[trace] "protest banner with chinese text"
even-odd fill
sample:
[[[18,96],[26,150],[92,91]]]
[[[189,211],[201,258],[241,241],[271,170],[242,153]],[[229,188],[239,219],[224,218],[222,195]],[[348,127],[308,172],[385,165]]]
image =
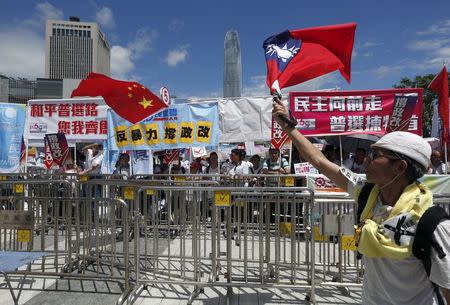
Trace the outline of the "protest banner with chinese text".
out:
[[[102,98],[83,98],[81,99],[38,100],[30,100],[28,103],[28,133],[28,140],[42,140],[46,134],[61,133],[65,134],[67,141],[71,142],[80,141],[93,141],[106,140],[107,136],[107,121],[106,117],[108,107],[105,103]]]
[[[169,108],[157,114],[152,116],[137,124],[131,124],[120,117],[112,110],[108,110],[108,147],[112,150],[144,150],[148,149],[155,150],[196,147],[203,146],[217,146],[219,137],[218,126],[218,108],[217,103],[209,103],[207,104],[183,104],[173,105]]]
[[[398,89],[363,91],[319,92],[290,92],[290,110],[298,123],[297,127],[305,136],[322,135],[340,135],[361,133],[381,135],[393,131],[399,130],[408,131],[420,135],[422,134],[422,95],[423,89],[419,88]]]
[[[60,166],[62,166],[67,158],[69,153],[69,148],[64,134],[62,133],[59,133],[55,134],[46,134],[44,140],[48,144],[54,163]]]

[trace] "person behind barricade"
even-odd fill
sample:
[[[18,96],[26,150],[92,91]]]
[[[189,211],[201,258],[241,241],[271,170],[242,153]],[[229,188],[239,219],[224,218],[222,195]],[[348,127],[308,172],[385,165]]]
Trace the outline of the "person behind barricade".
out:
[[[36,158],[35,161],[35,166],[40,167],[44,167],[45,155],[43,152],[40,152]]]
[[[250,163],[251,161],[252,165],[249,169],[249,173],[251,174],[258,175],[262,173],[263,168],[261,162],[261,158],[259,155],[255,154],[250,159]]]
[[[209,156],[209,160],[208,164],[205,168],[203,173],[206,174],[220,174],[220,168],[218,160],[218,155],[215,151],[211,152]]]
[[[201,174],[202,172],[202,167],[203,165],[201,157],[198,157],[190,163],[190,167],[189,172],[191,174]]]
[[[368,162],[366,150],[363,148],[357,148],[355,154],[350,158],[349,158],[344,161],[344,166],[352,171],[352,172],[360,174],[364,174],[366,169],[367,162]]]
[[[236,148],[231,151],[230,158],[231,159],[228,165],[227,171],[225,174],[229,176],[237,176],[248,175],[249,173],[249,167],[247,162],[243,162],[244,160],[243,161],[244,156],[242,150]]]
[[[116,166],[113,172],[114,175],[124,175],[125,177],[129,177],[131,173],[130,168],[130,157],[128,153],[121,153],[116,164]]]
[[[259,155],[255,154],[250,159],[250,163],[251,161],[252,165],[249,169],[249,174],[254,175],[261,175],[262,173],[262,167],[261,158]],[[261,186],[264,184],[262,178],[252,177],[251,179],[250,186]]]
[[[443,175],[447,174],[447,168],[446,164],[442,161],[441,154],[438,150],[433,150],[431,156],[431,163],[427,173],[430,174]]]
[[[431,149],[428,143],[420,137],[411,133],[399,131],[388,133],[372,145],[371,161],[367,164],[366,173],[367,185],[365,180],[348,169],[341,167],[330,161],[295,128],[288,125],[283,117],[289,117],[287,108],[278,100],[273,103],[273,117],[292,140],[303,157],[338,186],[348,191],[354,198],[357,203],[364,200],[364,204],[359,204],[361,215],[358,220],[360,224],[356,235],[359,253],[363,256],[365,270],[363,284],[362,304],[374,305],[385,304],[398,305],[443,304],[439,301],[440,295],[433,287],[432,280],[450,302],[450,221],[446,220],[438,224],[432,236],[433,241],[442,247],[439,251],[432,248],[430,254],[432,263],[429,278],[421,260],[414,256],[412,251],[416,226],[424,212],[432,205],[433,196],[429,189],[417,181],[424,173],[430,161]]]
[[[81,175],[92,174],[99,174],[100,172],[101,166],[103,159],[103,146],[96,143],[85,146],[82,150],[83,152],[86,157],[85,165],[85,169],[81,172],[80,173]]]
[[[323,150],[322,152],[325,157],[331,162],[337,165],[341,165],[340,161],[336,158],[337,152],[337,150],[335,146],[331,145],[326,145]]]
[[[262,166],[262,172],[267,175],[280,175],[289,174],[290,170],[288,161],[284,158],[280,157],[280,153],[279,149],[274,148],[270,148],[269,151],[269,158],[267,158],[264,162]]]

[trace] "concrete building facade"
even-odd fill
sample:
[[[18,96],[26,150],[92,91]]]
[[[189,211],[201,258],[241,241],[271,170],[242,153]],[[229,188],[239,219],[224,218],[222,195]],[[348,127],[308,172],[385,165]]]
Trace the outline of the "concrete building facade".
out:
[[[105,36],[101,31],[98,24],[90,22],[80,22],[79,18],[71,17],[69,21],[53,20],[46,20],[46,29],[45,78],[54,79],[83,79],[91,72],[97,72],[110,76],[110,61],[111,57],[110,53],[111,47]]]

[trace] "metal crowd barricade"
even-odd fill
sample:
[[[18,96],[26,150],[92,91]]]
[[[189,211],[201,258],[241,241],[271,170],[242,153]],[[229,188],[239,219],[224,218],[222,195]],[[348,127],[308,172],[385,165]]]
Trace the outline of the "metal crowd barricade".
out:
[[[309,219],[298,216],[311,214],[313,194],[307,188],[260,188],[195,186],[191,185],[177,186],[141,186],[138,197],[151,193],[153,198],[146,221],[135,221],[135,232],[141,232],[144,225],[145,232],[139,238],[135,237],[135,262],[137,277],[135,290],[131,294],[130,298],[136,298],[147,285],[166,283],[195,286],[188,303],[192,303],[193,299],[204,287],[225,286],[230,288],[240,286],[255,287],[273,287],[308,288],[310,292],[310,301],[315,302],[314,291],[314,241],[311,237]],[[158,190],[167,192],[167,208],[179,216],[172,219],[163,216],[160,212]],[[206,192],[214,191],[215,204],[209,207],[209,213],[202,215],[202,205]],[[273,204],[274,215],[270,212]]]
[[[73,197],[74,181],[64,180],[23,180],[21,181],[0,181],[0,188],[6,185],[22,185],[24,192],[19,196],[15,195],[0,198],[8,201],[8,205],[3,205],[0,211],[0,248],[5,251],[24,251],[45,253],[45,256],[26,270],[21,269],[14,272],[8,272],[8,275],[23,275],[42,278],[51,277],[79,279],[107,280],[124,281],[124,295],[121,300],[129,293],[131,277],[129,259],[129,240],[123,236],[128,236],[129,225],[128,208],[123,200],[113,198]]]
[[[441,206],[449,215],[450,213],[450,193],[446,194],[433,194],[433,204]]]
[[[343,195],[333,195],[315,194],[315,200],[313,212],[311,216],[314,224],[313,233],[315,241],[317,258],[316,260],[317,270],[316,277],[318,281],[318,285],[325,286],[337,286],[345,296],[350,294],[349,288],[355,286],[359,288],[362,284],[363,268],[361,260],[357,259],[356,244],[354,236],[354,229],[356,222],[357,205],[353,199]]]

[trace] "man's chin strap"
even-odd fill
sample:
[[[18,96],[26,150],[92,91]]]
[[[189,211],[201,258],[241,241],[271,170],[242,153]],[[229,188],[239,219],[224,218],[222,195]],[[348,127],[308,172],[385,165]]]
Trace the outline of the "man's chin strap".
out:
[[[387,183],[379,188],[379,192],[380,191],[393,183],[401,174],[398,174]]]

